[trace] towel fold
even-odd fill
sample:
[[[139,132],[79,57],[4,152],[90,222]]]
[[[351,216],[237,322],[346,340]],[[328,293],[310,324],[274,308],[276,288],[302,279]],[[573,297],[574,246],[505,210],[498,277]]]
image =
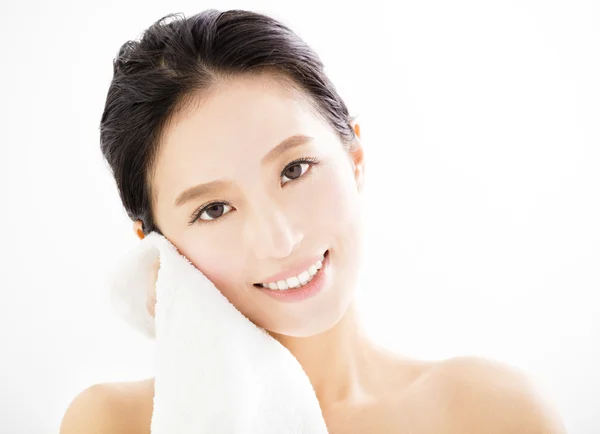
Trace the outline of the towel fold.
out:
[[[111,282],[111,297],[115,308],[121,317],[133,327],[155,341],[156,371],[154,405],[151,423],[151,434],[226,434],[326,434],[327,430],[318,401],[308,377],[295,357],[263,329],[256,326],[230,303],[206,276],[176,249],[164,236],[154,232],[149,234],[120,263]],[[148,313],[146,302],[146,293],[157,257],[160,261],[156,289],[155,319]]]

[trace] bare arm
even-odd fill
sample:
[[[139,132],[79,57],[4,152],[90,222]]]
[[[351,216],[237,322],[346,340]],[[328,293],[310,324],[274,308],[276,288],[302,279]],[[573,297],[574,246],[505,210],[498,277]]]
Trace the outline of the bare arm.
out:
[[[119,394],[114,389],[107,385],[100,384],[89,387],[76,396],[67,409],[63,417],[60,429],[60,434],[133,434],[132,426],[128,426],[128,418],[125,417],[124,411]]]

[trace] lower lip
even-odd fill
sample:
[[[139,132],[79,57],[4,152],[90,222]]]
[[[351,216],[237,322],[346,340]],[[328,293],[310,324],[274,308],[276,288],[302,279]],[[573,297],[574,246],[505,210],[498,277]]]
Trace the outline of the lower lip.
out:
[[[322,266],[317,273],[309,283],[299,288],[284,290],[273,290],[266,288],[257,288],[279,301],[288,302],[298,302],[312,297],[320,293],[327,280],[329,259],[330,254],[328,251],[322,263]]]

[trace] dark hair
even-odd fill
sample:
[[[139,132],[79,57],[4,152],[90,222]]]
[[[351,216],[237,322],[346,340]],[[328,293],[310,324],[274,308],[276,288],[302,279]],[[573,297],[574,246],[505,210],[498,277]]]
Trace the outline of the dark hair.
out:
[[[347,107],[326,75],[321,61],[317,54],[289,28],[272,17],[244,10],[221,11],[211,9],[187,18],[181,14],[170,14],[157,21],[145,31],[139,41],[129,41],[123,44],[113,62],[113,74],[100,124],[100,138],[101,150],[111,169],[125,210],[132,220],[142,220],[144,234],[154,231],[161,233],[154,221],[152,210],[151,174],[157,154],[161,134],[169,120],[195,95],[221,80],[243,74],[270,73],[302,91],[316,111],[332,126],[346,147],[351,145],[355,137]]]

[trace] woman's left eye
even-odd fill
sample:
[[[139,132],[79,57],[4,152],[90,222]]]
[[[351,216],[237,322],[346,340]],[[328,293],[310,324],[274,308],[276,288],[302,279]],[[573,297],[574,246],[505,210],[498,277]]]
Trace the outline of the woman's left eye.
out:
[[[290,181],[295,180],[299,178],[305,174],[307,170],[309,170],[311,166],[318,164],[318,161],[315,159],[301,159],[291,163],[282,171],[281,176],[282,179],[281,184],[283,185]]]

